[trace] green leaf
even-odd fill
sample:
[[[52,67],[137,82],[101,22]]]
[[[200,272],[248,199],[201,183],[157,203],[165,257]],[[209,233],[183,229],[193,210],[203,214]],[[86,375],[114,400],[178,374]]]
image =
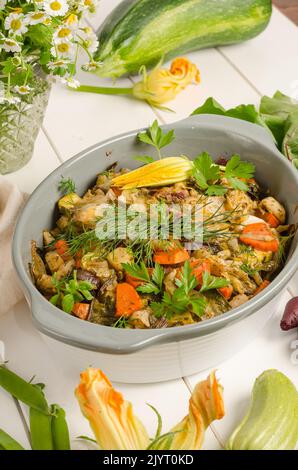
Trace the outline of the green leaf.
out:
[[[194,295],[191,299],[191,305],[193,313],[194,313],[200,318],[204,315],[207,304],[206,300],[204,298],[198,297],[194,297]]]
[[[58,294],[53,295],[50,299],[50,303],[54,304],[52,305],[57,305],[59,298],[60,295]]]
[[[157,294],[161,291],[160,290],[155,284],[151,283],[144,283],[146,284],[137,287],[137,291],[141,292],[142,293],[146,293],[150,294],[151,293]]]
[[[75,193],[76,189],[75,183],[74,182],[71,178],[65,179],[62,176],[61,179],[58,185],[58,188],[62,193],[66,195],[66,194]]]
[[[228,190],[224,187],[220,185],[210,185],[207,190],[206,193],[208,196],[223,196],[227,191]]]
[[[74,301],[74,296],[71,294],[67,294],[63,296],[62,303],[62,309],[67,313],[71,313],[72,310],[75,302]]]
[[[130,275],[135,278],[143,281],[150,281],[150,276],[147,268],[144,262],[141,262],[139,265],[135,263],[122,263],[122,266],[125,271]]]
[[[93,299],[93,295],[87,290],[80,290],[80,291],[85,298],[87,300],[91,300]]]
[[[170,130],[168,133],[164,133],[160,127],[156,119],[146,132],[138,133],[138,139],[142,142],[146,144],[151,145],[156,148],[158,154],[161,158],[160,149],[170,144],[175,138],[174,131]]]
[[[159,288],[161,291],[165,274],[164,269],[157,263],[156,262],[152,275],[152,280]]]
[[[185,261],[182,272],[181,278],[176,280],[176,284],[183,289],[186,295],[187,295],[198,286],[198,282],[194,274],[189,261]]]
[[[153,157],[145,155],[139,155],[141,156],[136,156],[135,155],[134,160],[142,162],[146,164],[147,164],[151,163],[155,161]]]
[[[221,278],[213,276],[206,271],[204,271],[202,276],[202,280],[203,280],[201,289],[200,290],[201,293],[205,292],[210,290],[217,289],[230,285],[230,282],[224,278]]]
[[[255,167],[252,163],[244,161],[241,161],[240,156],[238,155],[233,155],[229,161],[228,161],[226,166],[225,169],[225,175],[227,178],[234,177],[240,178],[249,179],[253,177],[255,172]]]
[[[220,169],[219,165],[215,164],[210,155],[206,152],[205,151],[194,160],[194,168],[192,174],[196,181],[199,187],[203,190],[207,190],[207,195],[221,195],[226,192],[225,188],[219,185],[214,184],[220,177]]]
[[[4,450],[24,450],[24,448],[15,440],[8,434],[4,431],[4,430],[0,429],[0,447]]]

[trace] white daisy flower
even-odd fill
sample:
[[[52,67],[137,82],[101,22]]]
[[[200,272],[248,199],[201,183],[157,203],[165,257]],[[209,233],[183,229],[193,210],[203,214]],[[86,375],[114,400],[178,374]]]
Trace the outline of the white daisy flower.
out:
[[[91,13],[94,13],[96,9],[97,3],[98,3],[97,0],[81,0],[79,3],[78,7],[78,11],[83,11],[88,9]]]
[[[72,77],[71,77],[66,80],[66,84],[71,88],[76,89],[80,86],[80,82]]]
[[[64,16],[67,12],[69,8],[69,7],[66,0],[46,0],[44,3],[44,9],[47,14],[51,16]]]
[[[17,85],[14,87],[14,91],[22,95],[26,95],[29,94],[32,89],[30,86],[26,85],[22,85],[20,86]]]
[[[21,45],[15,40],[11,38],[5,38],[5,39],[2,44],[3,49],[7,52],[20,52],[21,50]]]
[[[68,64],[66,60],[60,59],[61,60],[52,61],[47,64],[47,66],[49,69],[50,70],[54,70],[58,68],[66,69]]]
[[[73,35],[72,33],[72,29],[66,25],[67,26],[62,26],[58,28],[55,32],[53,36],[54,42],[55,44],[59,44],[68,40],[72,39]]]
[[[19,35],[26,33],[28,29],[26,25],[26,19],[23,14],[14,13],[10,13],[6,18],[4,22],[4,28],[9,31],[9,32],[14,34]]]
[[[87,72],[91,72],[96,70],[96,69],[100,67],[101,63],[100,62],[92,61],[86,64],[82,65],[82,69]]]
[[[73,14],[68,15],[63,21],[65,25],[73,30],[75,30],[77,29],[79,24],[79,20],[78,16],[72,13]]]
[[[29,25],[34,25],[42,23],[45,23],[49,18],[44,12],[40,11],[35,11],[30,13],[26,16],[26,20],[27,19]]]
[[[0,10],[3,10],[5,8],[7,1],[8,0],[0,0]]]
[[[51,53],[54,57],[65,58],[71,58],[74,56],[75,50],[73,43],[69,42],[62,42],[59,44],[57,44],[51,48]]]
[[[92,55],[97,50],[99,43],[96,35],[90,27],[86,27],[81,29],[80,28],[78,35],[84,41],[84,45]]]

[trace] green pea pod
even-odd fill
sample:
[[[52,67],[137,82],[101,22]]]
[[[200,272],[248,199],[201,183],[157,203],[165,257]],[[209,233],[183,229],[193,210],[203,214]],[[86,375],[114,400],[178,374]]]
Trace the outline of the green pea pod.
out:
[[[31,444],[32,450],[54,450],[51,425],[52,421],[52,416],[48,414],[45,414],[33,408],[30,408],[29,416],[30,420],[30,424]]]
[[[30,384],[20,377],[8,369],[4,366],[0,366],[0,386],[4,389],[14,397],[24,403],[30,407],[35,409],[43,413],[49,413],[48,405],[46,400],[40,388],[33,386],[35,385]]]
[[[56,404],[51,407],[52,414],[53,414],[51,423],[52,431],[53,445],[55,450],[70,450],[70,445],[69,432],[65,414],[65,411],[58,405]]]
[[[226,446],[227,450],[294,450],[298,440],[298,393],[292,382],[283,374],[276,370],[267,370],[256,379],[253,389],[250,407],[245,417],[238,427],[231,436]]]
[[[16,441],[9,435],[4,431],[5,430],[0,429],[0,449],[5,450],[24,450],[24,448]]]

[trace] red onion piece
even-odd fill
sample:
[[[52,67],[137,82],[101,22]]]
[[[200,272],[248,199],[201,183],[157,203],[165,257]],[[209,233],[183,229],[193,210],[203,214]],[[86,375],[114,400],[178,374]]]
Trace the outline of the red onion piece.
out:
[[[298,327],[298,297],[293,297],[286,305],[285,310],[280,325],[282,330],[287,331],[294,328]]]

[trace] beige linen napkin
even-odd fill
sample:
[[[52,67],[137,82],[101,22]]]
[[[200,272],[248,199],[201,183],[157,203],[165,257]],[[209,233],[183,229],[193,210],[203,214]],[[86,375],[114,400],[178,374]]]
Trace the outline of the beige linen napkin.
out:
[[[14,227],[17,216],[26,199],[26,195],[21,192],[17,186],[6,179],[2,176],[0,176],[0,315],[9,311],[16,303],[20,301],[23,295],[19,287],[16,275],[12,264],[11,253],[11,244]]]

